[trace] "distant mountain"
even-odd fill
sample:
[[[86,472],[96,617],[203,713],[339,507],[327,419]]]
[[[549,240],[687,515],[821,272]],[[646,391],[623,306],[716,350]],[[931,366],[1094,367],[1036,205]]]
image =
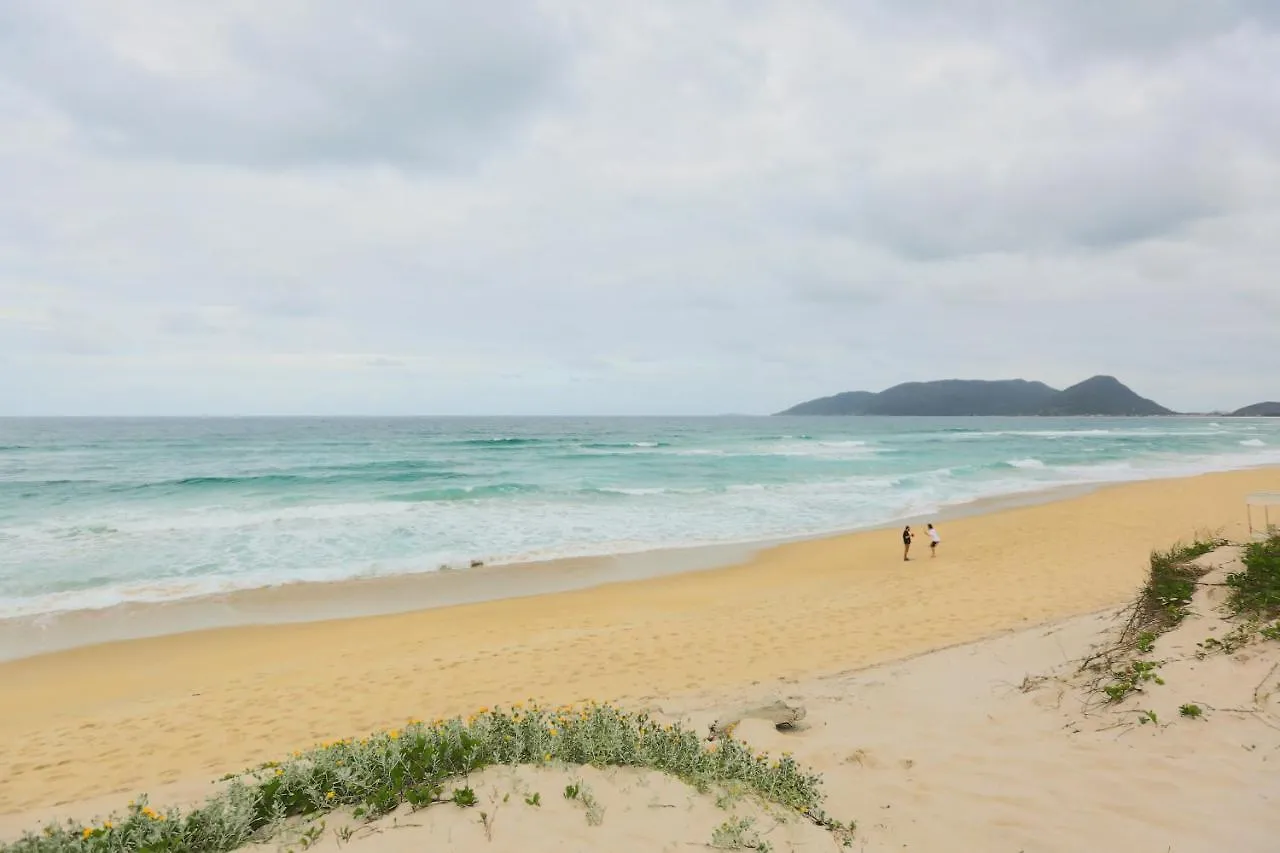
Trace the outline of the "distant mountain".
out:
[[[942,415],[1011,416],[1037,411],[1051,401],[1058,392],[1043,383],[1017,379],[997,381],[965,380],[946,380],[923,383],[905,383],[880,392],[865,408],[865,415]]]
[[[1061,391],[1040,382],[1021,380],[950,380],[904,383],[878,393],[861,391],[847,392],[802,403],[778,414],[788,415],[971,416],[1000,416],[1171,415],[1172,411],[1136,394],[1113,377],[1097,376]]]
[[[1280,402],[1268,401],[1247,406],[1231,413],[1232,417],[1255,417],[1259,416],[1268,417],[1280,417]]]
[[[1111,376],[1095,376],[1057,394],[1039,414],[1071,416],[1082,415],[1139,416],[1160,415],[1173,415],[1173,411],[1163,407],[1151,400],[1140,396]]]
[[[862,409],[878,396],[875,392],[859,391],[851,391],[817,399],[802,403],[780,414],[793,415],[832,415],[863,414]]]

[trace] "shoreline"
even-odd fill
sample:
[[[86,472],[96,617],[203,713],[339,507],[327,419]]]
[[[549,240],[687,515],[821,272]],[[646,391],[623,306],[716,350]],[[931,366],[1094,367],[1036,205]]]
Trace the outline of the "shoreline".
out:
[[[764,551],[783,546],[892,529],[901,524],[922,525],[929,520],[943,525],[955,520],[1078,497],[1126,483],[1092,483],[1063,485],[972,500],[947,506],[935,513],[899,517],[873,525],[775,538],[454,568],[327,581],[296,581],[165,600],[124,602],[106,607],[0,617],[0,663],[106,643],[171,636],[196,631],[253,626],[308,623],[403,614],[461,605],[539,596],[723,568],[747,563]]]
[[[760,551],[780,545],[931,521],[945,523],[979,513],[1061,499],[1125,483],[1170,480],[1219,471],[1248,470],[1280,464],[1278,457],[1244,459],[1227,453],[1190,462],[1091,475],[1096,479],[1064,483],[1015,478],[992,486],[1011,491],[939,503],[937,495],[858,513],[860,520],[827,516],[802,533],[775,517],[788,512],[770,513],[767,533],[747,522],[722,541],[707,535],[709,528],[685,525],[677,541],[642,536],[593,545],[564,544],[531,552],[488,550],[481,544],[496,534],[486,533],[450,567],[420,560],[385,565],[349,563],[319,572],[290,567],[282,578],[268,566],[250,574],[218,574],[107,582],[81,590],[49,591],[0,602],[0,662],[99,643],[165,635],[190,630],[373,616],[512,597],[553,593],[614,582],[722,567],[747,561]],[[927,513],[907,514],[914,505],[931,507]],[[1024,467],[1020,458],[1004,464]]]
[[[1244,529],[1243,495],[1280,484],[1280,467],[1118,485],[1059,500],[948,521],[938,560],[920,546],[906,565],[896,542],[879,530],[779,545],[739,565],[523,598],[496,600],[385,616],[217,629],[93,645],[1,664],[0,735],[0,814],[18,813],[221,775],[320,742],[400,725],[410,717],[446,717],[531,698],[550,706],[602,698],[646,709],[698,691],[788,692],[799,679],[843,673],[1115,606],[1128,599],[1145,574],[1149,552],[1208,529],[1238,540]]]

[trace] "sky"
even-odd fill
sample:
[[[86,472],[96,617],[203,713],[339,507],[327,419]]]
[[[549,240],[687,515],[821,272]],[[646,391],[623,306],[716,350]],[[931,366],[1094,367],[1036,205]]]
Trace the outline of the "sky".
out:
[[[1062,387],[1102,372],[1177,410],[1229,409],[1280,395],[1280,2],[1272,0],[1021,0],[829,0],[495,0],[463,4],[448,0],[14,0],[0,4],[0,415],[445,414],[764,414],[819,395],[939,378],[1030,378]]]

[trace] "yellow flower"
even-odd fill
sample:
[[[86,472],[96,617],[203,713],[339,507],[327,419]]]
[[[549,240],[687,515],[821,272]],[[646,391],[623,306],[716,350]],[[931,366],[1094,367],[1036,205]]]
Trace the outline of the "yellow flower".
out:
[[[389,736],[391,739],[395,739],[399,738],[400,734],[399,730],[394,729],[389,732]]]
[[[103,829],[108,830],[113,829],[113,823],[109,821],[103,823]]]
[[[274,774],[278,777],[283,775],[283,769],[277,768]]]
[[[94,830],[89,827],[85,827],[83,830],[82,838],[86,840],[93,836]]]
[[[550,729],[549,727],[549,734],[552,736],[556,736],[558,732],[558,731],[555,727],[551,727]]]
[[[544,761],[549,762],[550,762],[552,757],[550,753],[548,753],[544,755]]]
[[[336,792],[332,790],[326,793],[326,800],[333,800],[336,796]]]
[[[489,712],[489,708],[486,706],[481,707],[477,713],[480,715],[486,714]]]

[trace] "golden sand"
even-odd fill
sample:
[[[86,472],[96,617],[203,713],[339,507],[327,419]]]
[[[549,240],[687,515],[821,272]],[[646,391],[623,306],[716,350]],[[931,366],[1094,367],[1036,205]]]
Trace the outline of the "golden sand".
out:
[[[839,672],[971,640],[1006,630],[1097,610],[1127,598],[1140,583],[1149,551],[1214,527],[1231,538],[1244,535],[1244,494],[1280,486],[1280,470],[1259,469],[1112,487],[1081,497],[956,520],[945,525],[938,559],[917,539],[913,562],[903,563],[897,530],[877,531],[779,546],[740,566],[550,595],[339,621],[226,629],[93,646],[0,665],[0,813],[20,811],[121,791],[136,792],[181,779],[211,778],[314,743],[402,723],[409,716],[433,718],[531,698],[555,704],[592,698],[636,701]]]

